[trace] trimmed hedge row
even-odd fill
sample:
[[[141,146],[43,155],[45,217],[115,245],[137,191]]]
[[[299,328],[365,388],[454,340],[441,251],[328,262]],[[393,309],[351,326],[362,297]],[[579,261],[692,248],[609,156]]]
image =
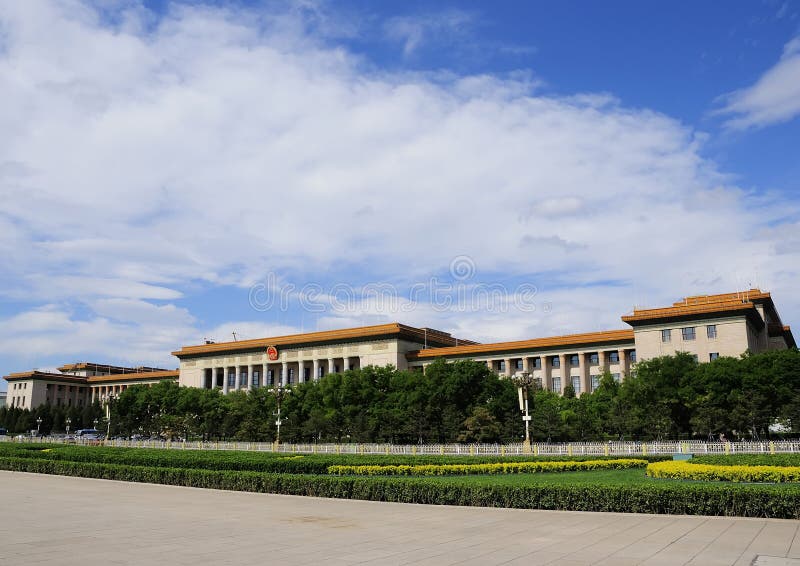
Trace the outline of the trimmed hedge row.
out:
[[[691,461],[695,463],[729,466],[737,465],[752,466],[758,465],[763,466],[800,466],[800,454],[738,454],[734,455],[713,455],[695,456]]]
[[[307,455],[262,452],[230,451],[95,447],[54,444],[22,444],[0,443],[0,456],[82,462],[110,463],[143,466],[221,470],[255,471],[273,473],[312,474],[325,474],[331,465],[402,465],[487,464],[503,462],[569,461],[601,460],[614,458],[583,456],[564,457],[498,456],[434,456],[305,454]],[[662,460],[666,457],[640,458],[650,461]]]
[[[648,466],[648,460],[628,459],[611,460],[509,462],[486,464],[409,465],[335,465],[328,467],[327,473],[337,475],[394,476],[434,476],[457,475],[486,475],[555,472],[640,468]]]
[[[740,486],[700,484],[605,485],[536,485],[516,486],[487,484],[479,485],[466,483],[456,478],[355,477],[267,474],[252,472],[139,467],[126,465],[60,461],[29,458],[0,457],[0,469],[17,471],[230,490],[409,503],[561,510],[738,516],[800,519],[800,488],[785,486]]]
[[[757,466],[697,464],[683,461],[663,462],[652,463],[647,466],[646,474],[651,477],[658,478],[710,481],[753,482],[766,482],[775,483],[800,482],[800,467]]]

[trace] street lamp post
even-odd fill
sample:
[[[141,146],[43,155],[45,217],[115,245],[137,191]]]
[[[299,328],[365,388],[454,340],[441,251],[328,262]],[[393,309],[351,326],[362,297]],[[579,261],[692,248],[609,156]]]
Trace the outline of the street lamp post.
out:
[[[291,389],[287,386],[283,386],[277,382],[274,387],[269,391],[276,396],[277,411],[273,414],[277,417],[275,422],[277,429],[276,438],[274,444],[276,448],[280,443],[280,430],[283,420],[281,417],[281,408],[284,397],[292,393]]]
[[[523,419],[525,426],[525,437],[523,445],[523,452],[528,454],[532,452],[531,445],[529,426],[531,419],[529,412],[529,400],[528,402],[529,387],[533,384],[534,378],[530,372],[517,372],[510,377],[518,388],[519,404],[520,410],[523,414]]]
[[[107,431],[105,439],[106,443],[108,442],[110,436],[111,416],[111,405],[115,398],[114,393],[109,393],[104,396],[104,402],[106,411],[107,427]]]
[[[96,418],[93,421],[95,431],[97,428],[99,420],[100,419]]]
[[[66,423],[66,435],[69,436],[70,427],[71,423],[71,418],[69,417],[67,417],[65,421]]]
[[[37,436],[41,436],[40,430],[41,424],[43,420],[40,416],[36,419],[37,425]]]

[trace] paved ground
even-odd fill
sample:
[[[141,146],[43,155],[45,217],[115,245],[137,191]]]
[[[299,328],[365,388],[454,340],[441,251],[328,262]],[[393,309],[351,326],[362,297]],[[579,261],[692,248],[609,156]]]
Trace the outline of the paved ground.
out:
[[[126,564],[277,564],[297,565],[392,564],[559,564],[660,565],[687,564],[708,565],[755,564],[759,566],[800,565],[800,521],[514,510],[413,505],[242,493],[8,472],[0,472],[0,564],[103,565]]]

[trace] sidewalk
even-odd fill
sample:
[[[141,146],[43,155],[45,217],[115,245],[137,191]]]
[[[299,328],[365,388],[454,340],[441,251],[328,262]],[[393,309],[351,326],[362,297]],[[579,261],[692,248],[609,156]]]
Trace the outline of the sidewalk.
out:
[[[540,511],[432,506],[326,499],[209,490],[8,472],[0,472],[3,527],[0,531],[0,564],[98,565],[103,564],[233,564],[328,565],[363,564],[452,564],[671,565],[676,564],[786,566],[800,565],[800,521]]]

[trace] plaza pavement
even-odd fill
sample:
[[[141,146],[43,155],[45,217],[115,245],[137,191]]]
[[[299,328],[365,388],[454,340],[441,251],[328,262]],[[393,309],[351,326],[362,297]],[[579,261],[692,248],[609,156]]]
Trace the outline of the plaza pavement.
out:
[[[0,565],[106,565],[129,564],[158,565],[244,565],[449,564],[669,565],[673,564],[787,566],[800,565],[800,521],[521,510],[433,506],[313,498],[220,491],[0,471]]]

